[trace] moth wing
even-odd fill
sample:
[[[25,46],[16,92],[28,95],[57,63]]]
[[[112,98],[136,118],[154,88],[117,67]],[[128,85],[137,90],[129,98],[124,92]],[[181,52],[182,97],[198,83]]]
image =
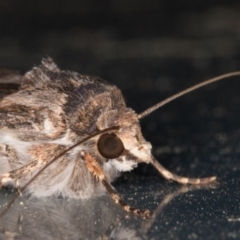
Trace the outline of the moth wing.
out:
[[[58,118],[60,114],[55,113],[44,106],[42,106],[40,101],[38,110],[32,106],[30,100],[28,105],[24,109],[24,100],[28,101],[28,96],[21,92],[19,89],[23,76],[19,72],[5,69],[0,69],[0,164],[1,166],[0,173],[5,173],[22,166],[30,162],[35,158],[32,150],[31,149],[33,145],[38,146],[44,144],[46,145],[42,149],[43,153],[47,147],[51,145],[54,140],[62,138],[64,136],[65,130]],[[37,152],[42,156],[40,147]],[[37,97],[34,101],[38,102]]]

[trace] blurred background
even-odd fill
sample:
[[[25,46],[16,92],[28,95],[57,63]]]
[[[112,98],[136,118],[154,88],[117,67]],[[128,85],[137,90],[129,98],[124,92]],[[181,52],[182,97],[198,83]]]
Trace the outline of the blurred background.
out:
[[[74,0],[66,1],[60,0],[56,2],[44,0],[38,1],[20,0],[16,1],[10,0],[0,0],[0,7],[0,53],[1,51],[0,62],[2,66],[29,69],[30,65],[37,64],[43,56],[52,56],[62,67],[78,69],[85,72],[94,72],[98,74],[107,75],[105,68],[109,68],[118,60],[120,70],[123,61],[135,61],[139,59],[141,67],[141,61],[167,61],[171,59],[190,59],[193,63],[197,62],[202,69],[212,59],[227,59],[225,69],[229,70],[235,67],[239,49],[239,26],[240,22],[239,5],[237,0],[221,1],[212,0],[208,1],[197,1],[184,0],[176,1],[140,0],[136,1],[132,0],[127,1],[107,0],[100,1]],[[96,69],[95,65],[104,68],[105,71]],[[115,74],[108,73],[111,77],[115,78]]]
[[[81,0],[58,1],[0,0],[0,67],[19,70],[23,73],[39,63],[43,57],[51,56],[61,69],[73,70],[84,74],[97,75],[117,85],[122,90],[128,105],[138,112],[142,111],[161,100],[183,89],[206,79],[228,72],[240,70],[240,2],[236,0],[223,1],[219,0],[200,1],[182,0],[177,1],[171,0],[130,0],[126,1],[112,0],[93,1]],[[235,78],[211,85],[188,95],[174,102],[146,118],[141,122],[144,135],[153,145],[153,154],[169,169],[179,174],[193,177],[215,175],[219,176],[222,186],[212,195],[202,191],[195,199],[199,207],[195,209],[194,204],[180,210],[178,203],[194,201],[187,199],[181,199],[169,208],[170,214],[163,215],[149,234],[154,239],[192,239],[240,239],[240,222],[236,220],[240,217],[239,199],[240,167],[239,161],[240,145],[240,79]],[[163,196],[175,185],[167,183],[150,166],[141,166],[136,171],[121,178],[115,185],[123,195],[131,197],[133,191],[145,193],[159,202],[156,196]],[[144,201],[136,198],[133,205],[141,206]],[[163,190],[159,189],[158,182],[161,182]],[[183,209],[191,211],[186,216]],[[208,196],[202,201],[200,196]],[[203,205],[208,211],[201,210]],[[226,219],[236,219],[231,222]],[[155,208],[150,203],[150,208]]]

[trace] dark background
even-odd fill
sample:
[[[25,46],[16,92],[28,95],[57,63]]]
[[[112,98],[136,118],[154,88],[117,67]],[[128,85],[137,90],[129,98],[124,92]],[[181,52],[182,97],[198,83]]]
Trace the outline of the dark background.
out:
[[[42,57],[51,56],[62,69],[74,70],[84,74],[97,75],[117,85],[122,90],[128,105],[138,112],[142,111],[161,100],[183,89],[201,81],[227,72],[240,70],[240,1],[202,1],[198,0],[166,1],[151,0],[125,1],[114,0],[104,1],[56,1],[0,0],[0,66],[25,72],[41,61]],[[240,239],[240,195],[239,191],[240,181],[239,175],[240,171],[239,157],[240,149],[240,78],[235,77],[206,87],[175,101],[142,120],[143,135],[153,144],[153,153],[168,169],[179,174],[193,177],[217,175],[219,179],[219,186],[214,189],[204,189],[188,192],[177,197],[169,203],[153,222],[147,231],[143,232],[145,221],[130,216],[126,221],[126,215],[107,198],[88,201],[91,207],[85,207],[80,203],[72,203],[71,208],[63,202],[44,204],[39,200],[26,199],[25,204],[29,204],[28,211],[22,213],[28,221],[21,225],[20,239],[41,239],[43,236],[48,239],[95,239],[101,236],[109,236],[115,233],[113,239],[123,239],[124,234],[118,228],[130,229],[127,232],[136,231],[138,236],[147,239]],[[162,199],[180,188],[179,184],[166,182],[149,166],[140,166],[137,170],[121,178],[115,185],[127,201],[136,206],[154,210]],[[9,217],[13,223],[11,228],[14,233],[19,229],[19,205],[15,204],[17,211],[13,210]],[[64,210],[59,218],[59,207],[49,215],[48,210],[60,205]],[[38,212],[42,217],[33,217],[32,212]],[[66,223],[62,220],[60,226],[56,219],[66,219]],[[86,217],[79,220],[76,215]],[[1,201],[5,200],[3,192]]]

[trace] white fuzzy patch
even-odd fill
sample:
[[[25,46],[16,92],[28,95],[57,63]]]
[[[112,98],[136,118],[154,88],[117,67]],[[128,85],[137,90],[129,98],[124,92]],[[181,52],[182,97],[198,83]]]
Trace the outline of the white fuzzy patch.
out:
[[[70,130],[68,129],[63,137],[52,141],[48,141],[48,143],[51,143],[63,145],[69,145],[74,143],[68,139],[71,137],[69,137],[70,135]]]
[[[47,133],[51,132],[50,133],[54,130],[52,129],[56,130],[55,129],[52,123],[49,119],[45,119],[44,122],[44,129],[45,133],[49,134]]]
[[[14,147],[14,146],[18,146],[18,143],[19,145],[20,143],[23,148],[27,147],[31,145],[32,144],[28,142],[24,142],[18,139],[17,135],[12,131],[0,130],[0,143],[7,144]]]
[[[124,159],[126,158],[124,157],[120,160],[122,161],[114,160],[116,159],[108,161],[111,162],[114,167],[119,171],[121,172],[130,171],[137,166],[137,163],[134,161]]]
[[[23,163],[28,161],[29,159],[27,152],[28,148],[32,146],[32,143],[19,140],[15,133],[11,131],[1,130],[0,131],[0,143],[8,145],[13,148],[14,148],[18,156],[20,156]],[[20,158],[19,161],[20,163]]]
[[[62,192],[64,188],[67,184],[72,174],[73,169],[75,165],[75,161],[69,161],[69,163],[66,167],[60,174],[53,178],[48,180],[48,187],[42,187],[44,188],[39,187],[37,191],[35,186],[33,183],[28,189],[28,191],[33,195],[37,197],[44,197],[56,194],[57,195],[58,195]]]

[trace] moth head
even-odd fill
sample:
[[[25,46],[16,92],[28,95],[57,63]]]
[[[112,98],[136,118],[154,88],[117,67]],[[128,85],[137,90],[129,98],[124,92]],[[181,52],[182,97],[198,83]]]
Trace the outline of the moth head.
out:
[[[99,130],[102,130],[114,126],[119,126],[118,130],[101,134],[103,135],[98,136],[97,145],[97,149],[99,153],[102,157],[106,159],[119,171],[129,171],[136,167],[138,163],[143,162],[148,163],[152,160],[151,151],[151,144],[146,141],[143,137],[141,131],[137,114],[131,109],[127,108],[125,108],[118,110],[111,110],[102,114],[99,118],[97,122],[97,126]]]
[[[152,156],[151,151],[152,146],[142,137],[139,120],[145,117],[159,108],[176,99],[199,88],[200,88],[214,82],[227,78],[240,75],[240,72],[233,72],[209,79],[184,90],[158,103],[139,114],[137,114],[132,110],[128,108],[123,108],[116,110],[111,110],[101,114],[97,122],[97,126],[100,131],[115,126],[119,126],[119,129],[115,132],[105,133],[99,136],[97,145],[99,154],[105,159],[109,159],[118,171],[130,171],[134,167],[136,167],[139,162],[151,163],[158,171],[168,179],[172,179],[175,177],[167,170]],[[185,178],[179,181],[179,177],[176,181],[186,183]],[[209,178],[205,178],[206,182],[208,182]],[[196,183],[199,181],[192,180]]]

